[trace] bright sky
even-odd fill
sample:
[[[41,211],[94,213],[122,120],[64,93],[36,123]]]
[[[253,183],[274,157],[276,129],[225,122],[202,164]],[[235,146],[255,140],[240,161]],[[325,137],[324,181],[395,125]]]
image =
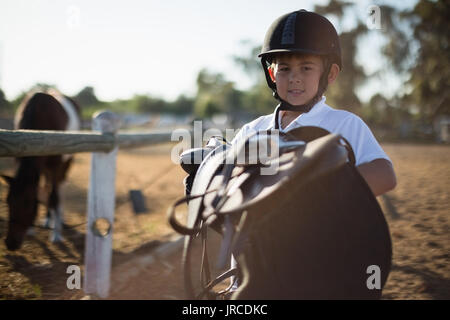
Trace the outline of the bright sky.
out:
[[[303,8],[309,10],[313,9],[313,1],[293,0],[229,0],[225,1],[213,0],[145,0],[110,1],[102,0],[91,1],[83,0],[0,0],[0,85],[9,100],[38,82],[54,84],[65,94],[74,95],[86,86],[93,86],[98,97],[102,100],[125,99],[137,94],[148,94],[171,100],[182,94],[195,95],[195,79],[199,70],[204,67],[216,72],[223,72],[229,80],[235,81],[240,89],[245,87],[250,81],[231,60],[232,55],[247,54],[249,48],[243,48],[240,41],[248,38],[255,44],[261,44],[266,31],[273,20],[285,13]],[[369,51],[368,67],[374,68],[376,57]],[[366,21],[367,4],[361,6],[361,19]],[[367,91],[366,96],[378,88],[374,83]],[[321,4],[329,2],[325,0],[314,2]]]

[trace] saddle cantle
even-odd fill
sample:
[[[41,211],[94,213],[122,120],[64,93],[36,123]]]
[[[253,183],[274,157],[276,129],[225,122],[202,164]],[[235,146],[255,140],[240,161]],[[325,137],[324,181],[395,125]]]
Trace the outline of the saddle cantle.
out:
[[[354,166],[354,156],[350,146],[340,135],[332,134],[323,129],[314,127],[302,127],[279,135],[279,153],[262,161],[249,161],[248,153],[249,140],[230,146],[221,146],[208,154],[196,171],[189,200],[187,226],[181,226],[174,218],[174,210],[171,210],[169,221],[176,231],[187,234],[183,259],[185,270],[185,287],[190,298],[199,298],[206,294],[207,298],[217,298],[211,287],[228,276],[238,276],[240,284],[231,299],[376,299],[381,297],[381,290],[387,279],[391,264],[391,242],[388,227],[378,203],[365,181]],[[201,236],[204,248],[208,242],[206,228],[212,228],[222,235],[218,265],[222,269],[233,254],[238,264],[237,269],[232,269],[215,279],[211,279],[206,247],[203,251],[201,270],[207,274],[202,281],[203,290],[196,293],[191,278],[192,263],[191,256],[193,239]],[[380,269],[379,289],[369,285],[371,273],[367,269],[374,265]],[[259,133],[254,137],[264,139],[273,138],[273,131]],[[276,169],[271,174],[262,175],[260,170],[272,166]],[[235,160],[246,150],[245,160],[242,164]]]

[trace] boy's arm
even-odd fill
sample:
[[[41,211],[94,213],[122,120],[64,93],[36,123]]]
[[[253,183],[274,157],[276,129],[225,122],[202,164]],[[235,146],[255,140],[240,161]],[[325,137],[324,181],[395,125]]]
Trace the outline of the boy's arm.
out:
[[[396,178],[393,167],[390,161],[383,159],[375,159],[373,161],[359,165],[357,168],[359,172],[363,177],[368,184],[374,195],[377,196],[381,195],[395,188],[396,184]]]

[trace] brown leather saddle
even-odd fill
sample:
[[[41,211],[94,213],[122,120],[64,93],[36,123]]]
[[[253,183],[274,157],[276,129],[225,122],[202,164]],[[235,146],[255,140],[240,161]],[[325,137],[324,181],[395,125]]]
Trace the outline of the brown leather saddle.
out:
[[[391,241],[387,223],[376,199],[354,165],[354,156],[350,145],[343,137],[316,127],[301,127],[288,132],[276,134],[272,131],[259,132],[248,139],[229,146],[224,145],[215,149],[207,155],[196,171],[190,195],[176,202],[169,212],[169,222],[176,231],[186,235],[183,260],[187,298],[203,298],[216,299],[224,296],[233,299],[378,299],[389,274],[391,263]],[[208,255],[208,235],[213,231],[220,234],[221,241],[216,268],[227,271],[212,277]],[[189,201],[187,223],[182,226],[175,218],[175,206]],[[376,265],[380,271],[379,288],[374,288],[369,283],[371,279],[370,267]],[[232,292],[230,286],[217,290],[218,284],[231,277],[240,285]],[[201,241],[201,261],[192,260],[195,240]],[[264,158],[255,155],[255,150],[260,150],[263,145],[272,154]],[[195,265],[200,265],[199,283],[193,283]],[[232,255],[237,260],[237,267],[226,269]],[[252,150],[252,141],[257,141],[257,148]]]

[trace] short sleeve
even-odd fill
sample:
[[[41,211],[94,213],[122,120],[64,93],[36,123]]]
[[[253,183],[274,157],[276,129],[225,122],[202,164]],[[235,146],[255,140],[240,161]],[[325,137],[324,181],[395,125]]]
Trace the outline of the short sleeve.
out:
[[[231,144],[233,144],[238,141],[242,139],[245,136],[248,129],[248,125],[244,125],[237,133],[234,137],[231,142]]]
[[[356,166],[365,163],[370,162],[376,159],[386,159],[392,163],[391,159],[387,155],[377,141],[370,129],[361,118],[353,114],[349,114],[349,115],[338,130],[350,143],[355,154],[356,162]]]
[[[262,116],[244,125],[238,132],[233,139],[231,143],[233,144],[238,141],[245,138],[254,133],[260,130],[268,130],[270,127],[272,116],[273,115],[268,115],[266,116]]]

